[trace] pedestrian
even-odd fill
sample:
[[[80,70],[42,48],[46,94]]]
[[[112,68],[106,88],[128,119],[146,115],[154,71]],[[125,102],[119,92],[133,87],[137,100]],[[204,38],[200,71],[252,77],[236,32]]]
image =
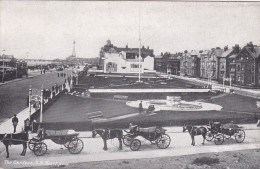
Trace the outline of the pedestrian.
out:
[[[12,133],[15,133],[16,132],[16,128],[19,120],[18,119],[16,116],[16,113],[12,119],[13,126],[14,128],[14,132]]]
[[[44,75],[45,73],[45,71],[47,70],[43,69]]]
[[[30,129],[30,122],[29,118],[27,118],[24,123],[25,123],[25,128],[24,128],[26,132],[27,134]]]
[[[143,110],[142,101],[140,101],[139,105],[139,109],[138,109],[140,114],[141,114]]]

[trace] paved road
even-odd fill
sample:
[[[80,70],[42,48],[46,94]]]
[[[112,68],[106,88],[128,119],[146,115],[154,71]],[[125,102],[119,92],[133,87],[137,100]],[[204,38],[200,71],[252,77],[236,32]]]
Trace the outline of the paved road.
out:
[[[61,149],[60,150],[61,146],[54,143],[49,140],[44,140],[48,147],[47,153],[43,156],[35,156],[29,149],[25,157],[19,155],[22,150],[22,145],[12,146],[10,149],[10,158],[6,161],[5,157],[6,153],[5,152],[1,153],[0,160],[0,166],[4,168],[15,168],[30,167],[44,165],[50,165],[61,164],[65,165],[69,163],[89,162],[94,161],[100,161],[120,159],[130,159],[149,158],[156,157],[177,156],[195,154],[199,153],[218,152],[240,150],[260,148],[260,139],[259,128],[256,128],[254,123],[254,125],[243,125],[246,133],[246,138],[244,142],[240,144],[235,142],[235,140],[228,139],[221,145],[215,145],[214,142],[209,142],[205,141],[205,145],[202,145],[202,136],[196,136],[196,146],[191,146],[191,139],[188,133],[182,133],[182,127],[173,127],[167,128],[167,131],[170,136],[172,140],[171,145],[166,149],[159,149],[156,145],[152,145],[147,141],[142,138],[138,138],[142,141],[142,145],[140,151],[131,151],[129,147],[123,146],[123,150],[118,150],[118,140],[116,139],[108,141],[108,151],[103,151],[103,143],[101,137],[93,138],[82,138],[84,143],[84,147],[83,151],[79,154],[75,155],[70,154],[67,149]],[[83,132],[85,133],[80,133],[80,137],[88,137],[92,136],[90,132]]]
[[[41,89],[42,84],[45,88],[49,88],[56,83],[60,83],[64,82],[64,78],[59,77],[58,79],[57,75],[57,71],[52,73],[48,73],[30,78],[21,80],[6,84],[0,86],[0,121],[3,121],[4,119],[12,117],[15,114],[25,109],[26,107],[26,100],[28,96],[28,94],[30,83],[32,87],[33,88]]]

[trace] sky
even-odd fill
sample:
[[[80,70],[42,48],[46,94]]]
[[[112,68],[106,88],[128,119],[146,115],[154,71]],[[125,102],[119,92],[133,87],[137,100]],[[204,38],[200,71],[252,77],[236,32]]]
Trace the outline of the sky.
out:
[[[155,56],[163,52],[169,52],[173,53],[193,50],[204,50],[228,45],[230,48],[236,44],[242,46],[251,41],[256,45],[260,46],[260,3],[254,2],[174,2],[142,1],[136,2],[130,1],[126,2],[120,1],[57,1],[0,1],[0,53],[10,54],[17,58],[27,58],[44,59],[53,59],[57,58],[64,59],[72,54],[73,45],[73,41],[76,40],[76,56],[86,58],[99,57],[100,48],[105,45],[107,39],[111,40],[112,44],[118,47],[125,47],[127,43],[129,48],[134,48],[139,47],[139,13],[140,15],[141,44],[154,50]]]

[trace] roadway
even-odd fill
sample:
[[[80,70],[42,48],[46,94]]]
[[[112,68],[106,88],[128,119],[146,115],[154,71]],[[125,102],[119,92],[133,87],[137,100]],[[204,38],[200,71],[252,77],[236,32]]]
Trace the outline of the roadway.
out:
[[[29,73],[29,78],[24,78],[20,80],[17,80],[5,83],[0,85],[0,122],[5,120],[20,112],[26,108],[27,99],[30,85],[34,88],[40,90],[42,85],[43,85],[44,88],[49,88],[55,84],[55,83],[59,84],[63,82],[64,82],[65,79],[61,77],[57,78],[57,73],[58,72],[55,71],[51,72],[46,72],[46,74],[35,73],[34,75],[30,75]]]
[[[22,149],[22,145],[13,146],[9,148],[10,158],[6,160],[6,155],[5,151],[0,154],[0,166],[4,168],[12,168],[33,167],[47,165],[66,165],[69,163],[89,162],[98,161],[130,159],[135,159],[148,158],[161,157],[178,156],[214,152],[220,152],[251,149],[260,149],[260,137],[259,132],[260,128],[257,128],[255,124],[250,125],[243,125],[246,135],[246,137],[243,143],[236,143],[236,141],[232,139],[226,139],[222,145],[215,145],[215,143],[211,141],[205,141],[205,145],[202,145],[202,136],[195,136],[196,145],[191,147],[191,139],[188,132],[183,133],[181,127],[167,127],[167,133],[171,138],[171,145],[166,149],[160,149],[155,145],[151,145],[149,141],[145,141],[142,137],[138,137],[141,141],[142,145],[139,151],[131,151],[129,147],[123,146],[123,150],[118,150],[118,140],[116,139],[107,141],[108,145],[108,150],[103,152],[103,140],[99,137],[95,138],[91,138],[91,132],[81,132],[80,136],[84,143],[84,148],[80,154],[72,155],[66,148],[60,149],[62,147],[49,140],[44,141],[48,147],[47,153],[43,156],[35,156],[33,152],[28,149],[26,156],[20,156]]]

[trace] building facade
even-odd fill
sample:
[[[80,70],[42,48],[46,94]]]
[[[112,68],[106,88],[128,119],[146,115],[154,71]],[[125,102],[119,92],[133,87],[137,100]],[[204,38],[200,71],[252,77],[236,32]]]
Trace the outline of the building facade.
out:
[[[125,48],[121,48],[113,45],[110,40],[107,40],[105,45],[101,48],[100,53],[99,68],[103,70],[105,70],[105,66],[104,61],[106,56],[107,57],[111,54],[112,58],[113,56],[113,54],[119,54],[121,52],[125,52],[126,54],[126,58],[129,59],[135,59],[136,56],[139,56],[139,48],[129,48],[127,44]],[[141,51],[141,60],[149,56],[154,58],[154,53],[153,49],[149,49],[149,45],[146,49],[144,46],[140,49]],[[154,63],[153,64],[154,66]]]
[[[168,60],[167,67],[167,74],[178,75],[180,75],[180,58],[182,57],[182,53],[177,53],[175,54],[170,54],[170,56]]]
[[[139,64],[140,66],[140,73],[150,72],[154,72],[154,57],[148,56],[147,56],[144,58],[140,58],[140,63],[139,61],[139,57],[133,53],[130,53],[122,51],[123,52],[117,53],[106,53],[103,59],[104,65],[104,73],[139,73]]]
[[[253,43],[251,42],[244,47],[243,48],[235,58],[236,71],[235,82],[236,84],[246,86],[260,86],[260,47],[258,46],[253,45]]]
[[[199,53],[195,51],[191,51],[191,53],[188,53],[188,51],[185,51],[180,59],[180,75],[182,76],[199,77],[200,71],[200,57]]]

